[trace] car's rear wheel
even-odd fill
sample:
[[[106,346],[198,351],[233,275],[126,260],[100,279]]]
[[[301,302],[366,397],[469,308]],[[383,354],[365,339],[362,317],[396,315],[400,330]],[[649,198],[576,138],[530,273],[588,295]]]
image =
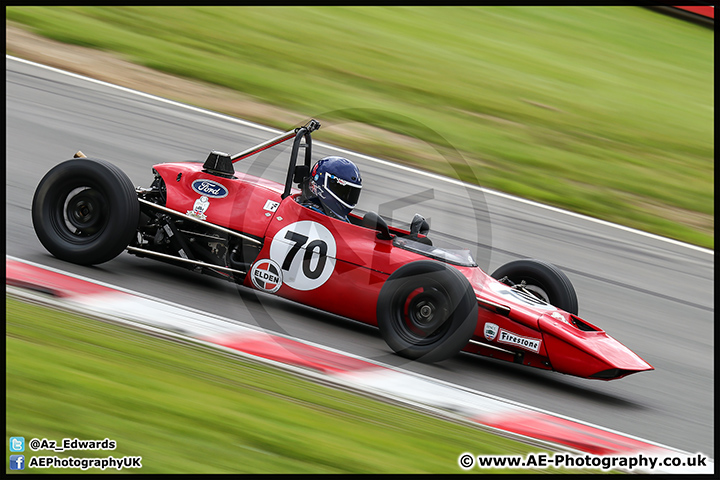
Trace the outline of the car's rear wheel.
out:
[[[35,192],[32,205],[32,219],[34,228],[40,241],[47,250],[56,257],[76,264],[89,265],[98,264],[111,260],[125,249],[135,234],[139,219],[139,202],[132,182],[120,169],[108,162],[98,159],[83,158],[69,160],[57,165],[44,176]]]
[[[578,302],[576,293],[571,282],[564,272],[552,264],[537,259],[522,259],[520,260],[512,261],[498,268],[491,276],[497,280],[501,280],[505,277],[513,284],[518,285],[525,281],[524,289],[544,301],[552,305],[575,315],[578,315]]]
[[[378,299],[377,312],[378,325],[382,336],[392,350],[400,355],[425,362],[437,362],[455,355],[466,346],[472,336],[478,321],[478,304],[472,287],[467,279],[455,268],[444,263],[421,260],[402,266],[389,277],[382,288]]]

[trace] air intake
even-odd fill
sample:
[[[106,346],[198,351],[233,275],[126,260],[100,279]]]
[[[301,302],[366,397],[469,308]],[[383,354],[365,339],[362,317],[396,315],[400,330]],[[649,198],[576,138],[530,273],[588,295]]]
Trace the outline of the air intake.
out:
[[[203,166],[203,171],[208,173],[214,175],[226,178],[233,178],[235,172],[230,155],[226,153],[217,151],[211,151]]]

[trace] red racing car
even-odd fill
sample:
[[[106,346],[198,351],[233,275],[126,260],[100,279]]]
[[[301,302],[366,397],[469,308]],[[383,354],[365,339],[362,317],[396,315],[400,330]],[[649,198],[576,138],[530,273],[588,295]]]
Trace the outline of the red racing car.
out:
[[[345,222],[301,205],[299,187],[309,178],[312,150],[311,133],[321,126],[313,121],[236,155],[212,151],[205,162],[161,163],[153,167],[154,180],[149,188],[135,188],[128,177],[113,164],[77,153],[74,158],[57,165],[44,176],[33,195],[32,218],[37,237],[51,254],[66,261],[84,265],[104,263],[125,251],[218,277],[378,327],[386,343],[399,355],[427,362],[442,361],[463,351],[586,378],[611,380],[654,368],[596,326],[579,317],[575,290],[566,275],[553,265],[537,260],[517,260],[504,265],[490,276],[477,266],[468,250],[434,247],[426,220],[417,214],[408,230],[391,227],[373,211],[361,217],[350,213]],[[285,185],[234,171],[233,163],[289,140],[293,141]],[[303,147],[304,161],[297,162]]]

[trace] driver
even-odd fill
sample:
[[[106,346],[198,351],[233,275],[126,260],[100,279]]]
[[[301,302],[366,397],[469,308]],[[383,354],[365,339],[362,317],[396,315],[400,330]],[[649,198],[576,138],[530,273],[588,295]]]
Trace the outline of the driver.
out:
[[[299,200],[302,205],[329,216],[348,222],[348,215],[356,205],[362,188],[362,181],[359,170],[353,162],[345,158],[337,156],[328,156],[315,163],[311,170],[309,178],[302,184],[302,194]]]

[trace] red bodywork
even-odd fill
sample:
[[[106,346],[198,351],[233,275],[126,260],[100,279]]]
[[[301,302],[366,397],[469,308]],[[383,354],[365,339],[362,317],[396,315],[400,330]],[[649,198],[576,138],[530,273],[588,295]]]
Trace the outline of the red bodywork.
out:
[[[714,6],[710,5],[698,5],[696,6],[671,6],[674,8],[684,10],[703,17],[709,18],[714,20]]]
[[[200,163],[167,163],[153,166],[165,182],[167,190],[166,207],[184,214],[190,213],[203,193],[192,187],[196,181],[205,181],[212,187],[219,185],[224,188],[212,190],[207,198],[209,206],[203,211],[207,222],[262,239],[262,248],[245,280],[245,286],[270,292],[297,302],[372,325],[377,325],[376,312],[378,295],[387,277],[404,264],[419,260],[428,260],[427,256],[395,246],[392,240],[379,239],[375,230],[333,219],[296,203],[297,192],[282,200],[283,185],[236,172],[231,179],[204,173]],[[473,287],[480,306],[475,334],[463,351],[581,377],[607,380],[621,378],[632,373],[654,369],[649,364],[600,329],[577,317],[550,305],[526,297],[494,279],[479,267],[455,265]],[[410,232],[391,227],[391,233],[402,236]]]

